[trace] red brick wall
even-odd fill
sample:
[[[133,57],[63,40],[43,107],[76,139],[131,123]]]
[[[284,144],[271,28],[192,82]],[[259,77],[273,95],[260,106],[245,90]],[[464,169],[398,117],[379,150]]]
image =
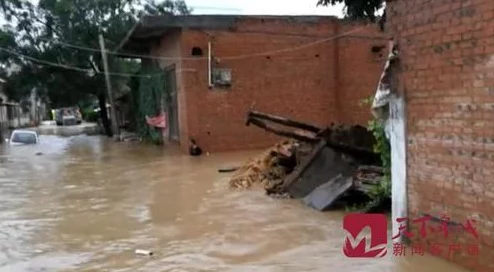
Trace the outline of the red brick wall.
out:
[[[368,120],[371,118],[370,105],[361,105],[362,100],[371,97],[375,92],[382,73],[388,52],[387,49],[388,38],[374,25],[366,27],[365,31],[360,31],[339,39],[338,60],[339,69],[337,80],[338,80],[339,92],[340,122],[347,124],[356,124],[367,125]],[[357,24],[347,24],[340,26],[340,33],[350,31],[360,26]],[[372,46],[380,47],[385,46],[380,52],[372,52]]]
[[[198,139],[198,142],[208,150],[219,151],[265,147],[273,143],[276,138],[256,127],[245,127],[246,112],[254,102],[255,109],[315,123],[321,125],[326,124],[330,118],[335,118],[334,104],[334,94],[330,90],[336,87],[332,75],[334,71],[334,56],[331,43],[324,43],[304,50],[229,60],[224,57],[232,56],[247,55],[297,46],[320,38],[334,35],[334,25],[331,20],[326,20],[324,24],[312,24],[313,28],[309,28],[303,24],[275,21],[244,20],[239,22],[237,31],[233,32],[210,31],[213,37],[212,46],[214,55],[221,60],[218,66],[232,69],[232,87],[223,91],[218,88],[209,91],[207,84],[207,61],[185,61],[184,66],[197,69],[197,73],[189,74],[185,83],[191,108],[197,109],[201,112],[188,120],[191,128],[190,135]],[[183,51],[188,52],[194,46],[200,46],[207,53],[208,35],[198,31],[186,31],[183,38]],[[282,31],[287,34],[278,33]]]
[[[416,218],[420,212],[438,215],[448,214],[453,222],[464,223],[468,218],[477,220],[476,227],[480,237],[480,257],[471,256],[465,249],[451,257],[452,261],[477,271],[494,271],[494,218],[494,161],[493,157],[494,127],[493,123],[494,111],[494,0],[447,1],[395,0],[388,3],[388,29],[400,44],[401,59],[400,90],[407,96],[408,132],[408,145],[407,149],[409,218]],[[476,240],[469,234],[462,231],[445,241],[440,235],[427,237],[422,243],[443,243],[443,256],[447,257],[449,244],[474,244]]]
[[[232,68],[232,87],[223,90],[218,88],[212,90],[208,89],[207,70],[207,59],[185,60],[181,63],[183,68],[196,71],[183,73],[182,85],[187,97],[186,111],[187,115],[188,137],[194,137],[205,150],[215,152],[269,147],[278,138],[255,127],[245,127],[246,112],[254,102],[257,110],[305,121],[321,126],[328,125],[332,122],[344,121],[365,124],[370,116],[368,108],[363,109],[358,107],[358,101],[373,94],[384,63],[376,59],[370,52],[372,45],[386,42],[372,37],[379,35],[377,27],[370,26],[341,41],[336,40],[324,42],[298,50],[234,59],[227,59],[231,56],[247,55],[295,47],[339,34],[340,28],[345,30],[357,27],[349,24],[342,24],[334,18],[325,18],[303,22],[284,19],[271,19],[246,18],[238,20],[236,31],[186,31],[182,33],[181,46],[182,56],[190,58],[192,47],[199,46],[207,57],[208,34],[212,35],[212,52],[220,61],[217,67]]]

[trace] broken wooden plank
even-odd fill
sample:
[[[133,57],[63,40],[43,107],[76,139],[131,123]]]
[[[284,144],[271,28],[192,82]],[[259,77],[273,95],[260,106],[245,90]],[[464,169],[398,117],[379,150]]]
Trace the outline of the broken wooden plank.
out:
[[[369,194],[376,186],[375,184],[365,184],[359,183],[361,184],[355,184],[353,189],[357,191],[361,192],[365,194]]]
[[[303,200],[304,204],[313,208],[320,211],[324,211],[330,208],[337,199],[342,195],[352,188],[353,184],[353,179],[350,177],[345,177],[340,174],[327,182],[318,187],[314,190],[307,196]]]
[[[362,160],[366,159],[363,163],[380,162],[380,155],[375,153],[371,150],[363,148],[352,146],[347,145],[342,143],[330,142],[329,143],[326,138],[326,145],[334,149],[339,152],[350,154],[356,158]],[[268,125],[264,122],[256,119],[250,119],[248,123],[251,123],[267,131],[279,136],[291,138],[300,141],[310,143],[314,143],[318,142],[321,138],[315,138],[300,134],[296,132],[284,131],[277,128],[272,127]]]
[[[364,148],[346,145],[346,144],[331,142],[326,139],[327,145],[336,151],[339,152],[351,155],[360,165],[361,163],[368,164],[380,164],[381,162],[380,154],[376,153],[371,150]]]
[[[265,119],[275,123],[281,124],[287,126],[294,127],[300,129],[309,131],[314,133],[318,133],[321,129],[322,128],[305,123],[298,121],[297,121],[282,117],[260,112],[254,111],[250,111],[248,114],[248,120],[249,120],[253,118],[261,119]]]
[[[320,140],[316,138],[313,138],[293,132],[285,131],[274,128],[268,125],[262,121],[255,119],[250,119],[249,122],[267,131],[279,136],[291,138],[299,141],[308,142],[316,142]]]
[[[362,165],[358,167],[358,171],[367,172],[373,172],[381,174],[384,174],[384,168],[382,167],[371,165]]]
[[[382,176],[378,177],[377,177],[370,179],[372,178],[358,178],[358,182],[364,184],[379,184],[382,180]]]
[[[330,128],[320,129],[314,126],[268,114],[250,111],[248,114],[246,125],[253,124],[267,131],[279,136],[286,137],[309,143],[316,143],[320,139],[325,139],[327,145],[337,151],[351,155],[359,164],[380,164],[380,156],[373,151],[372,146],[368,148],[368,144],[360,147],[358,144],[365,142],[358,138],[364,138],[373,137],[370,133],[370,136],[365,128],[358,126],[352,126],[348,128],[344,126],[334,126]],[[259,117],[277,123],[281,123],[292,127],[303,128],[312,133],[316,128],[320,130],[311,137],[302,132],[286,131],[276,127],[268,125],[267,123],[259,119]],[[362,130],[366,132],[364,136],[359,135]]]

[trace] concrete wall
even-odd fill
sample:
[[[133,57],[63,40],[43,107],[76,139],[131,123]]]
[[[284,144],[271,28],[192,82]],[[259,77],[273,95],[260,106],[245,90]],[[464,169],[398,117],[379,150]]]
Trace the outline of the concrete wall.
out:
[[[386,45],[387,41],[375,25],[367,26],[340,21],[332,17],[312,19],[304,21],[287,19],[282,17],[266,18],[244,17],[237,20],[236,29],[231,31],[213,31],[185,30],[165,36],[152,53],[158,56],[182,56],[182,62],[161,60],[162,68],[174,62],[181,69],[176,72],[179,92],[180,140],[186,150],[188,138],[193,137],[204,150],[214,152],[264,148],[274,143],[278,138],[256,127],[245,127],[246,113],[254,103],[257,110],[292,118],[322,126],[328,125],[332,122],[358,123],[365,125],[370,117],[369,107],[360,107],[359,101],[372,95],[375,89],[384,64],[385,51],[382,56],[371,52],[372,46]],[[208,41],[212,41],[212,56],[219,60],[213,67],[232,69],[232,87],[208,88]],[[356,31],[348,36],[331,39],[308,46],[306,44],[342,34],[351,30]],[[190,54],[195,46],[203,50],[203,56],[194,57]],[[258,55],[265,52],[271,53]]]
[[[461,228],[455,232],[450,228],[450,235],[446,238],[440,233],[430,234],[424,239],[418,235],[420,226],[409,221],[411,231],[416,233],[413,242],[428,246],[441,243],[443,252],[441,256],[476,271],[494,271],[494,264],[491,260],[494,255],[494,184],[492,178],[494,171],[494,126],[492,120],[494,116],[494,1],[488,0],[453,1],[394,0],[388,2],[388,29],[400,44],[401,60],[400,91],[407,95],[407,122],[408,200],[409,204],[408,218],[413,219],[425,213],[441,217],[444,213],[450,217],[451,222],[465,224],[468,219],[475,220],[474,226],[479,235],[479,239]],[[480,243],[479,257],[468,251],[468,246]],[[448,254],[449,245],[461,245],[460,249]]]

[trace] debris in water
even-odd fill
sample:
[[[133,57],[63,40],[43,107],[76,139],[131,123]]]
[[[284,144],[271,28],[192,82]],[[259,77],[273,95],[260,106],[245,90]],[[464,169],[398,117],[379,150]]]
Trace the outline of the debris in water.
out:
[[[230,181],[229,184],[231,188],[241,188],[246,189],[251,187],[255,184],[262,184],[266,189],[271,187],[273,182],[279,181],[292,171],[296,164],[296,156],[294,150],[298,144],[298,142],[293,140],[285,140],[270,148],[257,157],[250,160],[243,166],[238,169]]]
[[[153,254],[153,252],[146,250],[137,249],[135,252],[135,254],[139,255],[152,256]]]
[[[38,152],[34,154],[37,156],[40,156],[44,154],[42,152]]]
[[[230,187],[248,189],[254,184],[261,184],[264,188],[267,195],[278,198],[295,198],[304,200],[305,204],[322,211],[331,208],[340,200],[345,199],[351,200],[350,196],[368,196],[371,189],[380,184],[384,171],[381,165],[380,155],[374,152],[373,147],[375,139],[372,133],[362,126],[332,125],[326,128],[322,128],[281,117],[263,113],[250,111],[246,125],[252,124],[279,136],[290,138],[265,151],[258,157],[250,160],[235,173],[229,183]],[[268,125],[267,121],[290,127],[293,131],[283,130],[278,126]]]
[[[142,139],[136,134],[131,132],[123,131],[116,137],[116,141],[131,142],[135,142],[142,141]]]
[[[218,172],[223,173],[232,172],[236,171],[241,167],[222,167],[218,169]]]

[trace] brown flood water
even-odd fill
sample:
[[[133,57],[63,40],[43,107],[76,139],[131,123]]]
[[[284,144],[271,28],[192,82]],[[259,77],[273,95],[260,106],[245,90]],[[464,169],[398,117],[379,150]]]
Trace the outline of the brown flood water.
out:
[[[341,251],[344,233],[341,227],[343,213],[335,212],[320,213],[307,208],[295,200],[270,199],[260,191],[232,191],[227,188],[228,174],[217,173],[218,166],[239,164],[255,152],[220,154],[196,158],[180,155],[176,151],[130,143],[114,143],[104,138],[83,136],[68,138],[61,138],[45,136],[39,146],[11,147],[7,145],[0,146],[0,271],[152,271],[319,271],[406,272],[411,271],[458,272],[464,270],[432,257],[393,257],[390,253],[383,259],[358,260],[346,258]],[[133,253],[137,249],[152,250],[155,257],[138,256]],[[36,152],[43,152],[42,156],[36,156]]]

